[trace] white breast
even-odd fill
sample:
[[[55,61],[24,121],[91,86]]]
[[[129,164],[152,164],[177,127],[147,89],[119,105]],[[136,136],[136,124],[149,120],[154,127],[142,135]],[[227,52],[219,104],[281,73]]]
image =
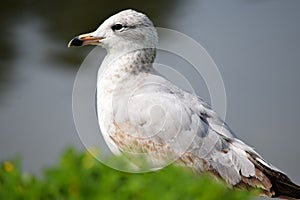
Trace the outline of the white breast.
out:
[[[124,122],[126,115],[126,102],[130,94],[130,88],[137,88],[140,82],[146,74],[145,73],[133,74],[132,71],[142,69],[134,69],[139,66],[135,61],[139,57],[141,53],[137,51],[137,52],[128,53],[120,56],[115,54],[114,55],[110,54],[107,55],[101,65],[98,72],[97,83],[97,108],[98,120],[101,131],[105,140],[111,151],[115,154],[121,154],[117,146],[113,141],[110,136],[114,134],[117,128],[114,125],[114,120],[119,117],[122,117]],[[128,87],[124,87],[125,84]]]

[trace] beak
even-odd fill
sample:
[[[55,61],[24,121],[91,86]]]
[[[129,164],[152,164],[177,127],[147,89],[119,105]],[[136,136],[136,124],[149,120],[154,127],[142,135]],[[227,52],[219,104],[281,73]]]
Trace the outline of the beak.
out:
[[[77,46],[82,46],[91,44],[94,45],[100,44],[100,41],[105,38],[101,37],[92,36],[91,33],[87,33],[89,34],[83,34],[73,38],[70,42],[69,41],[68,47]]]

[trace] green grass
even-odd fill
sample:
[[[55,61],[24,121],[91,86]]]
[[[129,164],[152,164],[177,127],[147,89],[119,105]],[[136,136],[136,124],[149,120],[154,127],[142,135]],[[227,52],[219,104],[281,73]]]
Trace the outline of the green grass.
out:
[[[0,199],[11,200],[9,199],[48,200],[57,200],[66,199],[79,200],[83,199],[88,200],[97,200],[101,199],[105,200],[130,199],[157,200],[159,199],[168,200],[190,200],[194,199],[209,200],[245,200],[253,198],[249,192],[238,190],[229,190],[223,183],[217,183],[207,176],[198,176],[186,170],[174,166],[170,166],[156,172],[137,174],[126,173],[114,170],[102,164],[96,160],[87,152],[78,152],[69,147],[61,156],[58,163],[55,166],[43,171],[42,176],[38,178],[31,174],[22,173],[20,169],[20,163],[17,159],[10,161],[5,161],[1,163],[0,172]]]

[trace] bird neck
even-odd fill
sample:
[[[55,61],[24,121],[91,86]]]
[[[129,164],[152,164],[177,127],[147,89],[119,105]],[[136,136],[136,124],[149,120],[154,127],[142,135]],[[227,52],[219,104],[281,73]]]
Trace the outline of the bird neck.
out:
[[[128,52],[109,52],[108,50],[108,53],[103,62],[100,68],[101,71],[107,70],[113,72],[111,71],[116,71],[123,72],[126,74],[136,74],[140,72],[144,72],[151,71],[152,69],[152,65],[155,59],[156,53],[156,49],[154,48],[145,48],[143,49],[138,49]]]
[[[139,77],[143,76],[149,73],[154,73],[154,69],[152,65],[154,61],[156,52],[156,48],[149,48],[145,49],[141,49],[133,51],[128,53],[122,54],[112,54],[108,53],[101,65],[98,72],[97,83],[97,93],[102,95],[107,95],[115,89],[115,85],[121,85],[129,81],[135,81],[139,79]]]

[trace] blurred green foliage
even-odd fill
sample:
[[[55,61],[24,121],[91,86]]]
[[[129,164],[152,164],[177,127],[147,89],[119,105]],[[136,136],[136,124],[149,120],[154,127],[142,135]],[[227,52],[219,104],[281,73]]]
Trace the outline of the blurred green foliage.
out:
[[[152,200],[157,199],[172,200],[177,199],[226,200],[245,200],[251,198],[249,192],[238,190],[229,190],[223,183],[217,183],[207,176],[197,176],[189,171],[175,166],[170,166],[159,171],[155,172],[139,174],[124,173],[110,168],[102,164],[86,152],[78,152],[69,147],[61,156],[57,165],[44,171],[41,178],[30,174],[22,173],[20,169],[20,163],[18,159],[2,162],[0,170],[0,199],[31,199],[50,200],[68,199],[77,200],[81,199],[96,200],[102,199],[106,200],[113,199],[147,199]]]

